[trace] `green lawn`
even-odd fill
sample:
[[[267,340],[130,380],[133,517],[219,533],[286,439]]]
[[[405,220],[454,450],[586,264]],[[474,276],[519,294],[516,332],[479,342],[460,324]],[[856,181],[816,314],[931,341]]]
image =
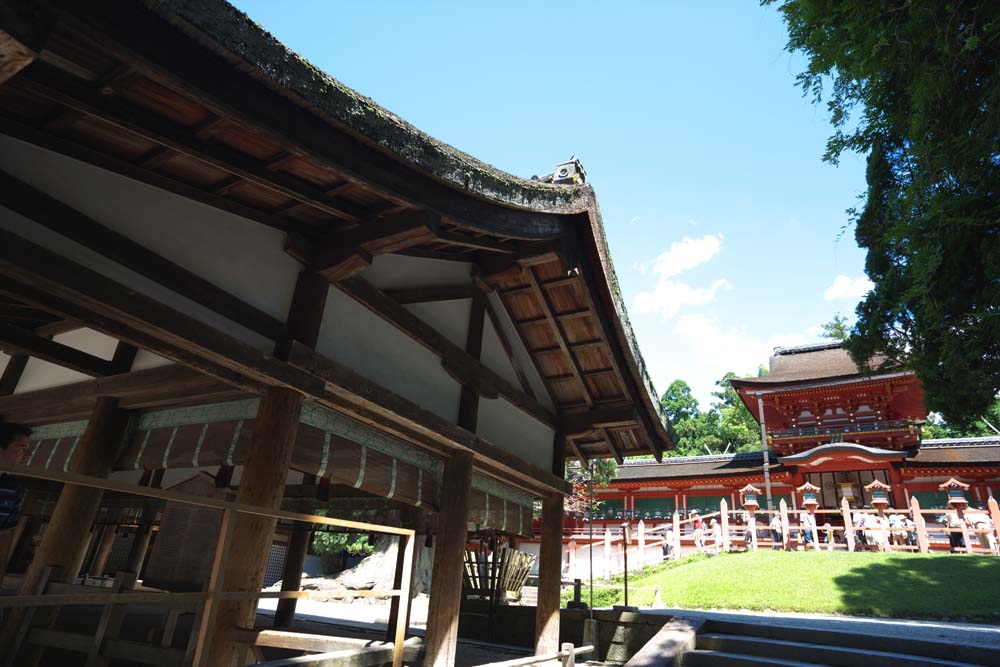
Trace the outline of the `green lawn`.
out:
[[[629,576],[630,604],[641,606],[762,610],[922,618],[961,618],[1000,623],[1000,558],[987,556],[923,555],[837,552],[789,553],[763,551],[727,554],[710,558],[696,556],[674,563],[656,565]],[[622,604],[621,588],[595,590],[595,607]],[[585,583],[582,600],[588,601],[589,593]],[[620,586],[620,578],[611,583]]]

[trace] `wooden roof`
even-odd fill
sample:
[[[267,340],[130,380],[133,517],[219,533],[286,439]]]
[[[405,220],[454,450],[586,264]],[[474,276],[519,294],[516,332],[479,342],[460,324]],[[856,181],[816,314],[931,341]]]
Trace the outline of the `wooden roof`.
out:
[[[48,29],[37,59],[0,85],[0,132],[287,233],[287,252],[331,281],[345,286],[379,254],[395,253],[469,262],[479,267],[481,288],[498,294],[556,405],[557,426],[580,459],[661,453],[675,442],[669,424],[665,422],[625,313],[592,189],[584,184],[558,185],[520,179],[499,171],[428,136],[305,62],[227,2],[212,0],[149,3],[101,0],[70,4],[44,18]],[[176,271],[171,278],[193,299],[270,338],[281,340],[286,324]],[[136,245],[80,223],[57,230],[143,273],[175,270],[146,261]],[[2,321],[30,331],[54,323],[49,317],[9,319],[27,304],[0,304]],[[18,0],[13,6],[31,5],[32,15],[48,5]]]

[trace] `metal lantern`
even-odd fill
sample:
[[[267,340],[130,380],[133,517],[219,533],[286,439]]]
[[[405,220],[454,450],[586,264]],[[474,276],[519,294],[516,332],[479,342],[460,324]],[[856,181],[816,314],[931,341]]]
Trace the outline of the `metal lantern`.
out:
[[[939,486],[939,490],[946,492],[948,497],[947,505],[957,508],[964,508],[968,503],[965,492],[970,486],[953,478],[951,478]]]
[[[796,488],[796,491],[800,493],[802,499],[801,503],[803,507],[815,507],[820,504],[816,495],[820,490],[820,488],[808,482]]]
[[[889,493],[891,486],[877,479],[863,487],[869,494],[871,498],[871,504],[876,507],[881,506],[889,506],[891,503]]]

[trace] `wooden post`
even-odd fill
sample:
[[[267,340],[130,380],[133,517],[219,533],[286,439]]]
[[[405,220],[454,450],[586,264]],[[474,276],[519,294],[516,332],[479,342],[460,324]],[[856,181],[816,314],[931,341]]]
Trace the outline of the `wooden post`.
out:
[[[720,502],[720,520],[722,535],[722,549],[726,552],[730,551],[729,517],[728,506],[727,502],[724,497]]]
[[[853,522],[849,503],[846,498],[842,498],[841,508],[845,527],[845,537],[848,551],[851,552],[855,551],[855,544]]]
[[[911,496],[910,510],[912,515],[912,519],[915,525],[917,536],[918,551],[924,554],[929,553],[929,542],[926,529],[926,524],[920,509],[920,505],[916,496]]]
[[[790,546],[790,537],[791,533],[789,524],[787,503],[783,497],[779,503],[779,507],[781,523],[781,546],[782,550],[789,550]]]
[[[192,629],[193,649],[193,657],[190,663],[195,667],[202,667],[210,659],[212,648],[210,642],[214,637],[213,632],[221,602],[211,597],[205,601]],[[223,510],[218,540],[206,589],[211,595],[226,590],[223,586],[224,573],[235,526],[235,522],[231,510]]]
[[[820,551],[821,549],[818,538],[818,530],[817,523],[818,519],[815,512],[807,509],[808,510],[801,510],[807,512],[811,514],[812,521],[810,530],[811,529],[813,539],[814,551]]]
[[[961,506],[956,509],[957,516],[960,522],[962,536],[965,547],[965,552],[970,554],[974,553],[974,545],[972,539],[973,534],[969,532],[968,522],[965,515],[965,509]],[[975,543],[978,544],[978,538]]]
[[[995,543],[997,546],[996,553],[1000,554],[1000,506],[995,498],[991,496],[988,501],[987,505],[994,529]]]
[[[405,636],[408,628],[412,582],[412,575],[414,567],[416,534],[400,536],[400,553],[397,561],[401,564],[398,570],[401,576],[398,582],[399,595],[393,599],[399,601],[396,608],[393,643],[393,654],[392,667],[403,667],[403,656]]]
[[[279,510],[298,426],[303,400],[301,394],[285,388],[272,388],[261,400],[253,428],[252,441],[239,486],[237,502]],[[240,557],[224,559],[220,579],[224,591],[260,591],[277,521],[272,518],[242,514],[232,518],[232,549]],[[257,600],[224,601],[218,605],[215,619],[203,618],[202,631],[209,635],[198,640],[205,648],[203,664],[213,667],[228,667],[244,648],[229,637],[231,628],[253,628]]]
[[[571,539],[568,544],[568,569],[567,576],[572,579],[577,578],[577,557],[578,545],[575,539]]]
[[[758,541],[756,521],[756,511],[749,512],[748,526],[751,542],[751,550],[754,551],[758,550]]]
[[[562,667],[575,667],[575,660],[574,645],[571,643],[564,643],[561,645],[562,661]],[[536,650],[536,656],[538,653]]]
[[[286,550],[285,560],[283,569],[281,591],[296,591],[300,589],[302,573],[312,532],[310,524],[296,522],[293,527]],[[290,627],[294,619],[297,599],[278,599],[273,623],[274,627]]]
[[[643,520],[640,520],[638,524],[638,565],[640,569],[644,568],[646,563],[646,558],[645,554],[646,548],[646,542],[645,525]]]
[[[41,607],[30,607],[25,609],[10,609],[11,614],[5,619],[4,632],[6,636],[9,632],[10,638],[9,642],[10,646],[2,655],[4,667],[12,667],[26,663],[18,661],[20,650],[32,627],[36,625],[34,617]],[[61,566],[51,566],[45,568],[35,580],[33,589],[24,590],[23,585],[19,594],[36,595],[44,594],[50,582],[61,580],[63,576]],[[37,653],[28,660],[37,660]],[[15,610],[22,613],[15,615]]]
[[[673,541],[673,559],[678,561],[681,557],[681,552],[680,525],[679,515],[676,510],[672,515],[673,531],[672,539]]]
[[[41,580],[51,568],[57,568],[63,580],[70,582],[74,581],[88,545],[91,528],[100,506],[102,490],[68,484],[63,487],[40,545],[22,580],[19,594],[29,594],[36,590]],[[69,472],[106,478],[114,460],[114,455],[125,433],[128,418],[118,407],[117,398],[100,397],[96,400],[85,431],[82,435],[69,465]],[[8,654],[13,650],[14,634],[25,611],[21,609],[11,609],[0,638],[0,655]],[[37,611],[39,625],[47,625],[53,622],[58,609],[50,607]],[[33,664],[37,656],[22,664]]]
[[[552,494],[543,499],[540,550],[538,564],[538,585],[535,636],[535,653],[540,654],[552,652],[558,649],[559,641],[560,597],[562,550],[563,496],[559,494]]]
[[[454,667],[457,642],[458,617],[461,603],[464,554],[466,542],[473,457],[468,453],[460,453],[447,460],[439,494],[446,508],[438,516],[426,634],[426,650],[424,663],[425,667]]]
[[[107,566],[107,562],[117,535],[116,525],[118,521],[119,513],[110,511],[106,513],[108,521],[102,528],[97,549],[91,566],[89,569],[91,576],[98,577],[102,577]]]
[[[603,549],[604,579],[609,579],[612,575],[611,537],[610,528],[606,527],[604,536]]]
[[[158,509],[154,503],[147,501],[144,505],[136,530],[125,567],[126,571],[135,572],[137,577],[141,580],[142,569],[152,536],[152,529]]]
[[[105,642],[117,639],[124,617],[126,609],[124,605],[105,605],[96,629],[86,658],[85,667],[102,667],[109,664],[109,658],[101,657],[101,650]],[[131,590],[136,582],[136,576],[134,572],[118,571],[115,576],[112,588],[113,594]]]

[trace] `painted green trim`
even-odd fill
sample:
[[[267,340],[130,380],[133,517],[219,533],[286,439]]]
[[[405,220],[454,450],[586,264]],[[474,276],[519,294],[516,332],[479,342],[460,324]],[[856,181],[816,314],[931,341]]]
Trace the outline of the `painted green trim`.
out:
[[[32,427],[32,433],[31,440],[37,442],[48,440],[58,439],[82,436],[86,429],[89,420],[79,420],[45,425],[36,427]]]
[[[494,497],[509,501],[526,508],[531,509],[533,505],[533,497],[529,494],[502,483],[497,480],[479,475],[473,475],[471,483],[472,488]]]
[[[233,421],[252,420],[256,417],[260,402],[259,397],[228,402],[190,406],[148,412],[140,416],[136,425],[136,431],[147,431],[170,427],[175,427]]]
[[[300,422],[307,425],[348,440],[364,447],[377,451],[431,473],[437,475],[441,467],[439,459],[413,446],[379,432],[347,417],[317,404],[306,403],[301,410]]]

